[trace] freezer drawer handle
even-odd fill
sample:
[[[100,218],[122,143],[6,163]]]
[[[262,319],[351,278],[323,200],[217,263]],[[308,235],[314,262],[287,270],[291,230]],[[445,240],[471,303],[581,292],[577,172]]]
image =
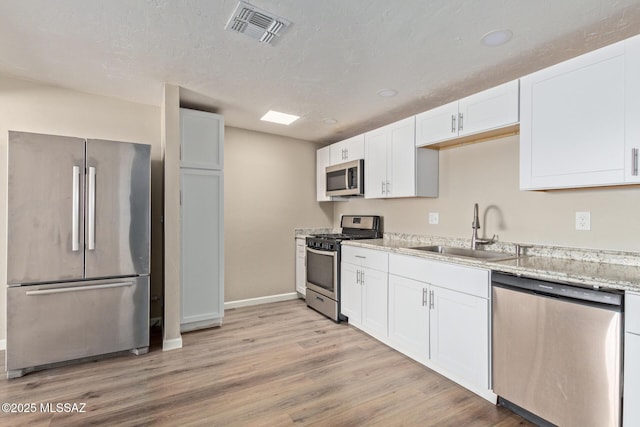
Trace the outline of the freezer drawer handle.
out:
[[[89,167],[88,184],[88,201],[87,208],[88,212],[87,247],[88,250],[95,250],[95,231],[96,187],[96,167]]]
[[[80,166],[73,166],[72,171],[73,174],[72,185],[72,251],[79,251],[79,226],[80,228],[79,219],[80,195]]]
[[[117,283],[113,283],[103,284],[84,286],[79,286],[63,288],[50,289],[27,291],[26,294],[28,296],[32,296],[53,294],[70,292],[81,291],[104,289],[122,287],[129,287],[133,285],[133,282],[119,282]]]

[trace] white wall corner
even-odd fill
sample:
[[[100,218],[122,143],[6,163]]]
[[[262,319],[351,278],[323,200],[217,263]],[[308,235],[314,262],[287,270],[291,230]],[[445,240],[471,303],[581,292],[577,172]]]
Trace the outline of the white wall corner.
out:
[[[163,346],[162,350],[164,351],[168,351],[182,348],[182,338],[180,335],[180,337],[172,339],[164,340],[163,342]]]

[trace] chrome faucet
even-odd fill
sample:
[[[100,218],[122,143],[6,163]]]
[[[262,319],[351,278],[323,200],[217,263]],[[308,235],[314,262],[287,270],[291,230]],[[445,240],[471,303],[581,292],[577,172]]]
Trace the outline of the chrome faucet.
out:
[[[479,245],[486,245],[495,243],[496,235],[495,235],[490,239],[482,239],[478,237],[478,231],[480,227],[478,215],[478,205],[476,202],[474,205],[474,211],[473,218],[472,227],[471,250],[477,250]]]

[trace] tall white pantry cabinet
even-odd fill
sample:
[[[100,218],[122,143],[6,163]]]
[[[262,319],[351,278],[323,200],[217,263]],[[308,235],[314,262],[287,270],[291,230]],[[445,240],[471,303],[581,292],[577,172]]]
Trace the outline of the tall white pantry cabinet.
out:
[[[181,332],[221,325],[224,314],[224,268],[223,256],[224,252],[223,229],[223,162],[224,120],[222,115],[181,108],[180,113],[181,135],[180,157],[181,275]]]

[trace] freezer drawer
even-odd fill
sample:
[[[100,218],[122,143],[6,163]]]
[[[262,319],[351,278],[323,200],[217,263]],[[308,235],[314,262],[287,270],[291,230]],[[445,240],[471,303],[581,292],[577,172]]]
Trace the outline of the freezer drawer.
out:
[[[149,347],[149,276],[40,285],[7,287],[7,335],[6,368],[8,377],[21,376],[23,369],[115,352]]]

